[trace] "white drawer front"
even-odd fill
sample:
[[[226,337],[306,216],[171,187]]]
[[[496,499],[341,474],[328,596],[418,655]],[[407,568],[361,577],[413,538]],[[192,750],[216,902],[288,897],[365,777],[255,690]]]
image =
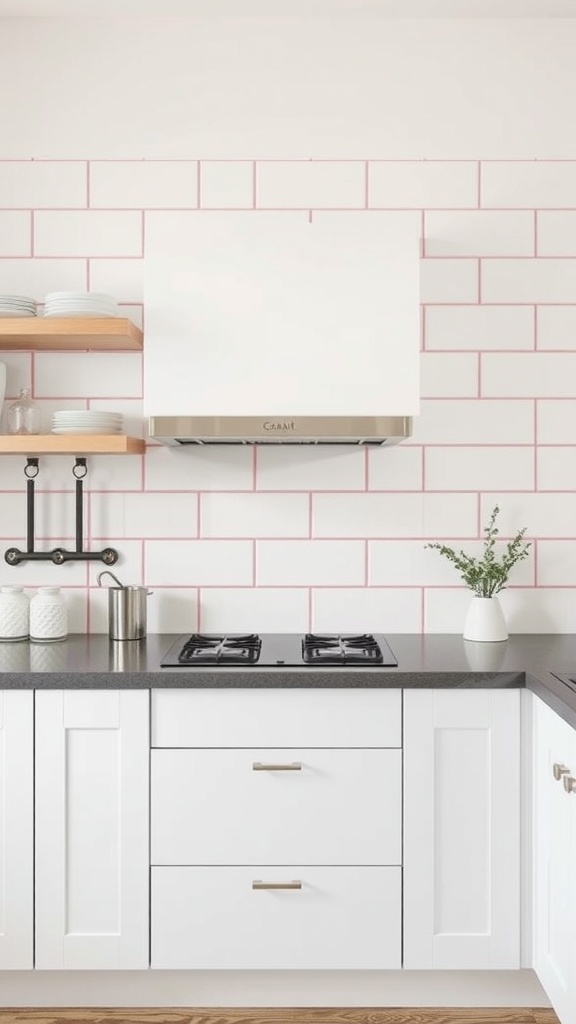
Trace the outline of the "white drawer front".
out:
[[[336,868],[284,867],[258,867],[228,868],[157,867],[152,869],[152,967],[163,969],[393,969],[401,967],[401,868],[395,867]],[[256,880],[266,883],[301,883],[301,888],[281,889],[252,889]]]
[[[322,749],[156,750],[152,752],[152,864],[362,864],[401,864],[401,752],[397,750],[354,749],[332,750]]]
[[[152,691],[152,745],[156,747],[356,747],[401,747],[401,689],[224,689],[173,689]]]

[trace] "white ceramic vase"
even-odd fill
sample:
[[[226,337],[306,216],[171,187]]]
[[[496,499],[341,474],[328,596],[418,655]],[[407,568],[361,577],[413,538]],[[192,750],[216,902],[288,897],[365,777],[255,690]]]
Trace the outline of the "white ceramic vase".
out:
[[[508,634],[505,620],[499,600],[497,596],[487,597],[488,598],[473,596],[466,618],[463,635],[464,640],[484,642],[497,642],[507,640]]]

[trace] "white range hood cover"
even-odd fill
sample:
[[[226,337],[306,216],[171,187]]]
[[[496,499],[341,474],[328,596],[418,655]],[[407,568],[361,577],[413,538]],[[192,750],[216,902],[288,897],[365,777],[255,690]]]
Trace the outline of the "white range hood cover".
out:
[[[190,214],[152,216],[148,226],[145,268],[145,412],[151,416],[151,434],[168,443],[286,442],[346,443],[367,440],[377,442],[409,436],[411,417],[419,411],[419,215],[415,212],[361,212],[305,213],[215,213],[200,211]]]

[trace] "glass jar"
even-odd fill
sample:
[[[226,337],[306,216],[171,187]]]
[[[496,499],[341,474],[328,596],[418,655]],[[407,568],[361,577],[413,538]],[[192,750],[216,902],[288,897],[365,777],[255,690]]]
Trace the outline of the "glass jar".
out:
[[[40,587],[30,602],[30,640],[34,642],[51,642],[65,639],[68,634],[67,608],[59,587]]]
[[[21,388],[18,400],[8,406],[7,414],[8,432],[11,435],[36,435],[40,433],[40,411],[38,405],[30,398],[30,390],[27,388]]]
[[[0,590],[0,642],[10,642],[27,640],[29,636],[29,610],[30,602],[28,597],[24,592],[22,586],[2,586]]]

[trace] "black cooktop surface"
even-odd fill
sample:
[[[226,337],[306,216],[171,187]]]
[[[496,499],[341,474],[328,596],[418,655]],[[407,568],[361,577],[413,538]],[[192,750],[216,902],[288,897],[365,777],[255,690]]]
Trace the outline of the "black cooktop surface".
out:
[[[221,668],[242,667],[252,668],[333,666],[346,667],[396,667],[398,663],[384,636],[380,634],[361,634],[351,632],[334,634],[323,633],[313,634],[272,633],[256,634],[216,634],[196,633],[179,636],[166,653],[161,662],[161,667],[180,667],[184,668],[205,667]]]

